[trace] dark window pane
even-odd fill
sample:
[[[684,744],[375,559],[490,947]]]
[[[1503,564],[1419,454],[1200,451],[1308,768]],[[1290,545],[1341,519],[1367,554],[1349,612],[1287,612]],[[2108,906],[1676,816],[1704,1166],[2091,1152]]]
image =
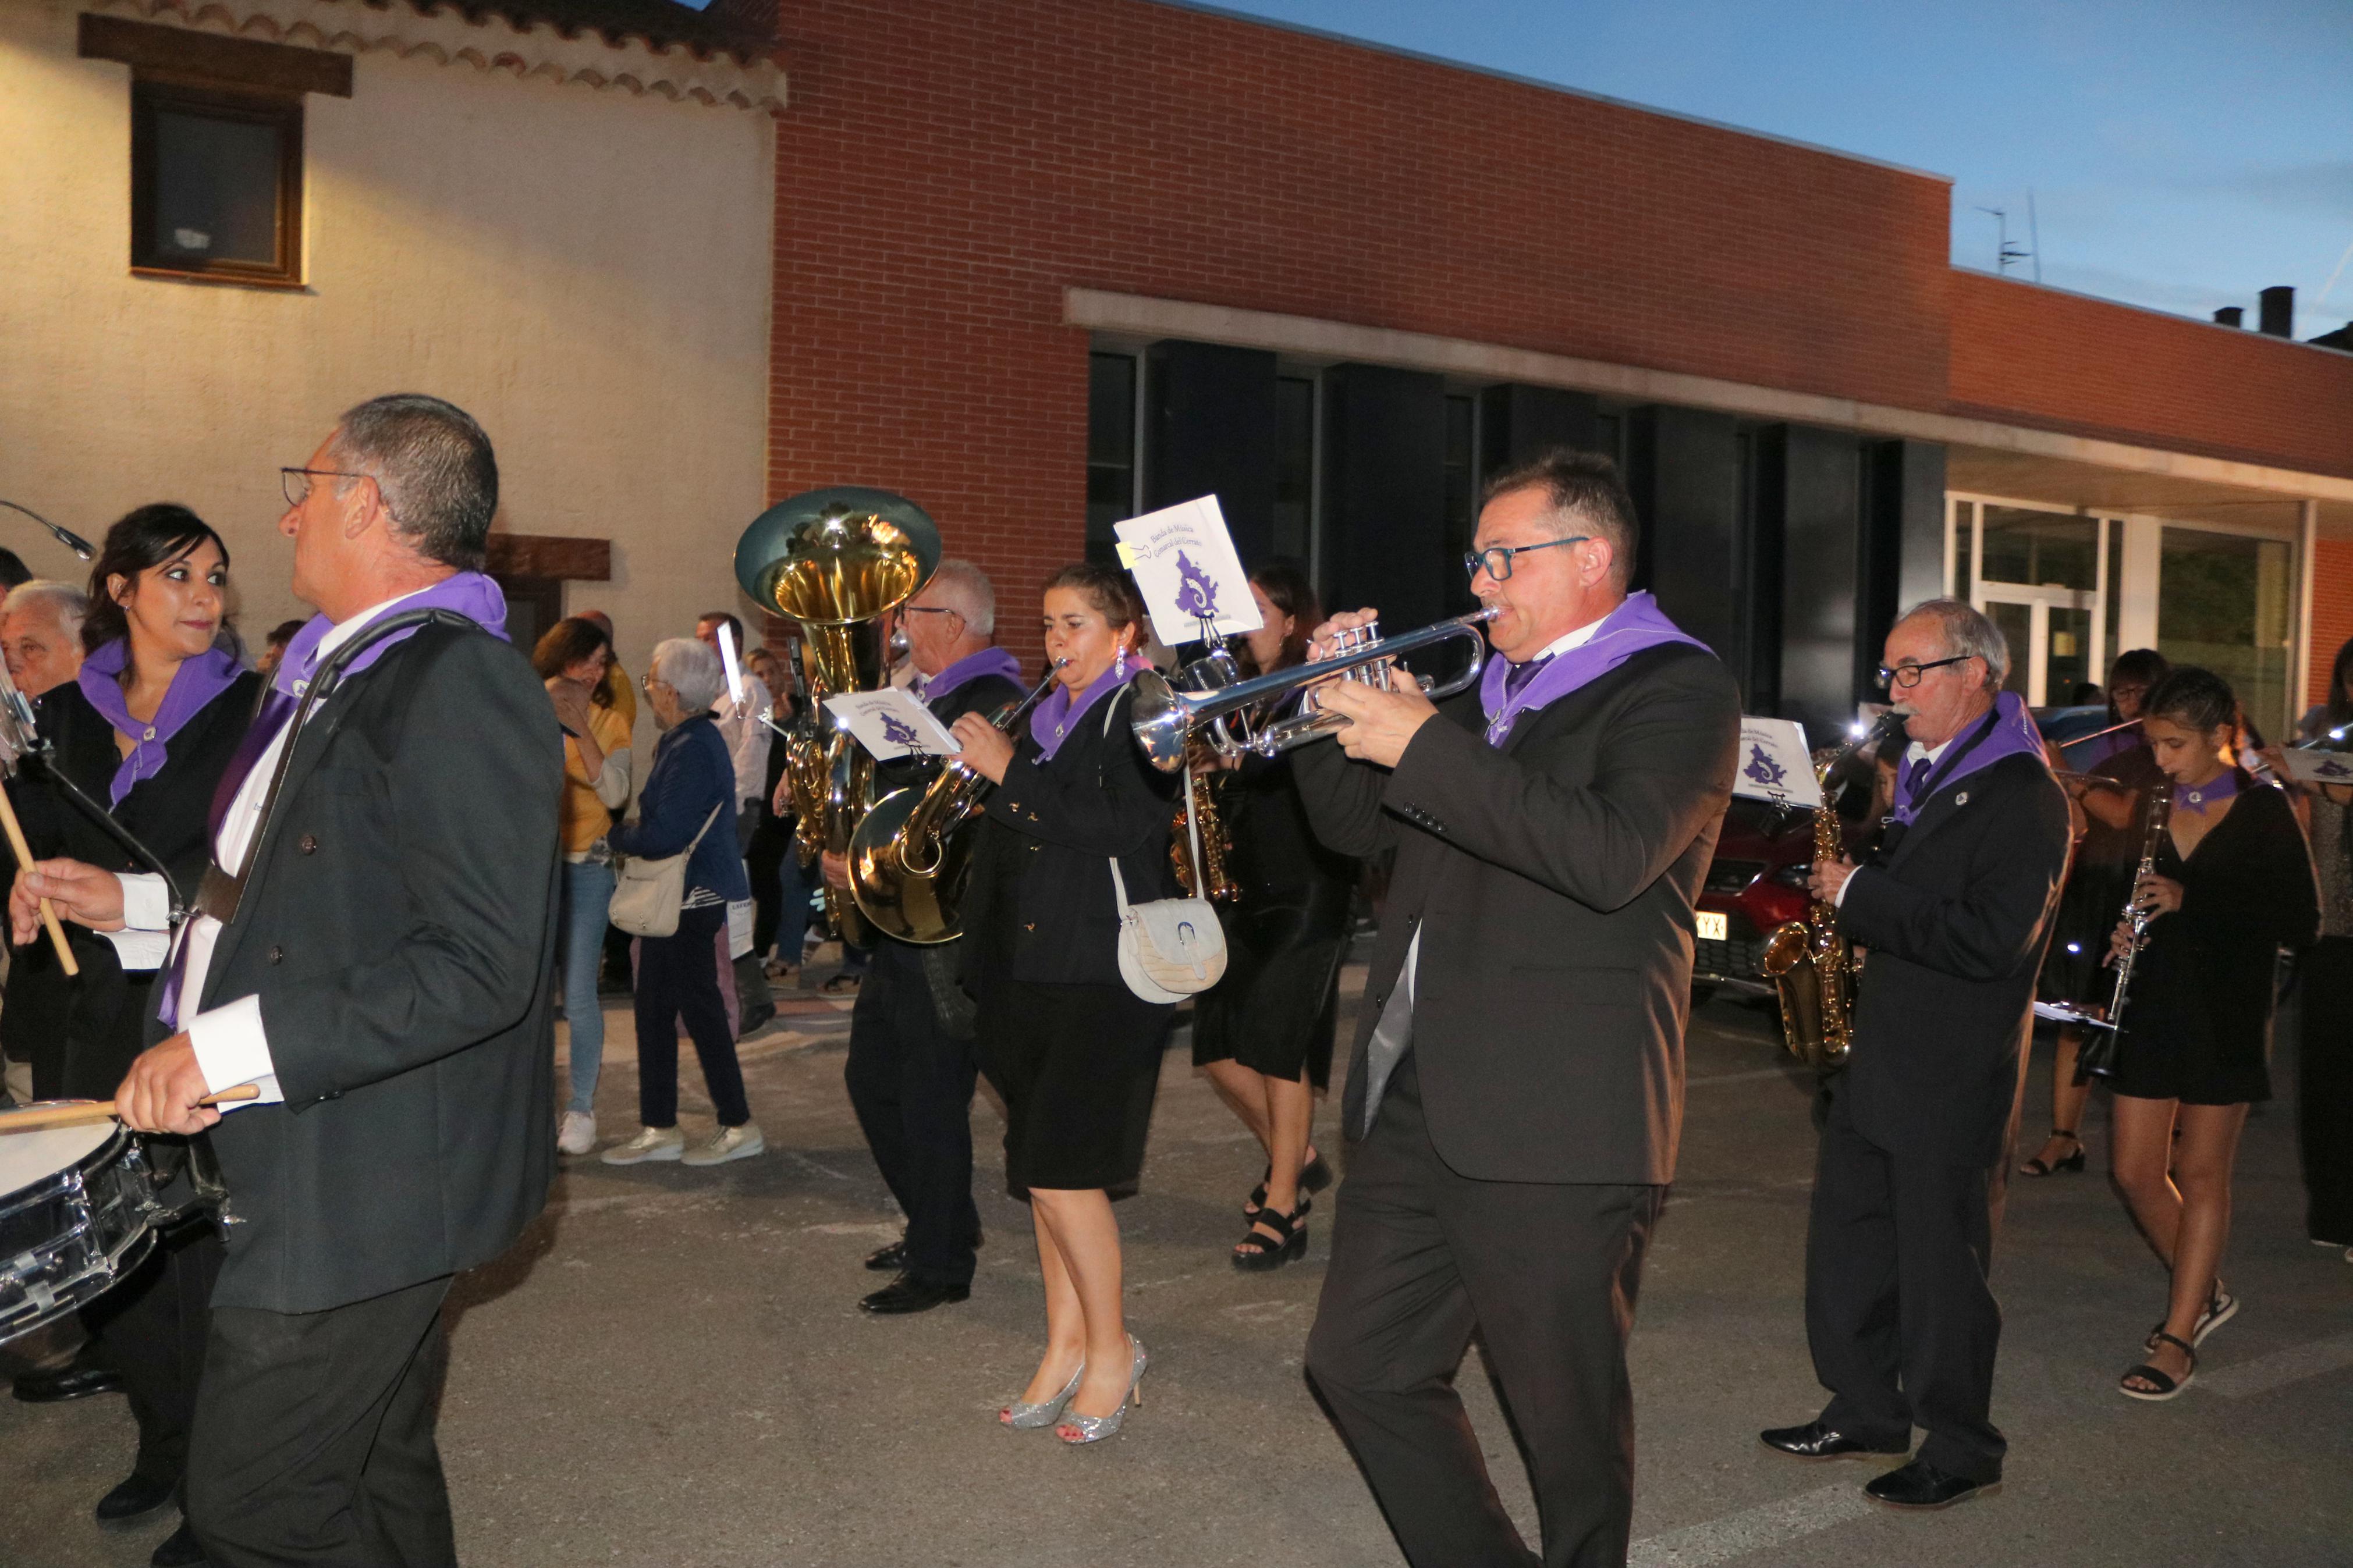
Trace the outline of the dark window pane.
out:
[[[2291,552],[2287,542],[2167,526],[2162,536],[2158,602],[2158,650],[2175,663],[2200,665],[2228,679],[2256,726],[2269,738],[2282,733],[2289,718],[2288,665],[2292,650],[2290,589],[2292,585]]]
[[[2095,519],[1989,505],[1983,507],[1981,581],[2091,590],[2096,586],[2098,523]]]
[[[1282,377],[1277,382],[1277,442],[1275,495],[1272,522],[1272,545],[1275,554],[1304,563],[1310,556],[1314,473],[1314,382],[1309,378]]]
[[[1132,355],[1101,353],[1091,354],[1090,374],[1087,490],[1087,533],[1090,559],[1113,559],[1113,523],[1134,515],[1137,360]]]
[[[1466,612],[1475,602],[1458,561],[1470,551],[1476,528],[1477,510],[1474,494],[1473,437],[1473,398],[1468,395],[1449,395],[1444,400],[1444,521],[1447,542],[1446,559],[1434,564],[1448,585],[1447,601],[1451,612]]]
[[[154,116],[155,175],[153,246],[160,261],[233,261],[269,267],[278,259],[278,205],[282,153],[281,130],[274,124],[216,118],[161,108]]]

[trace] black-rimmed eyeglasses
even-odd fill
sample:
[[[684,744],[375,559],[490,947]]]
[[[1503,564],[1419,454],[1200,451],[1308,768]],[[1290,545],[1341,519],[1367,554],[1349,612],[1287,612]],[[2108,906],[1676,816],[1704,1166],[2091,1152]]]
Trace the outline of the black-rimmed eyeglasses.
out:
[[[1493,581],[1499,583],[1509,580],[1513,572],[1513,558],[1518,554],[1556,546],[1589,542],[1593,536],[1569,536],[1530,545],[1515,547],[1493,547],[1467,553],[1462,558],[1467,572],[1474,579],[1482,567]]]
[[[318,477],[372,478],[365,474],[347,471],[313,469],[301,467],[285,467],[280,468],[282,489],[290,506],[299,507],[304,503],[311,489],[311,479]]]
[[[1961,655],[1925,663],[1901,665],[1894,667],[1881,667],[1876,672],[1878,683],[1883,687],[1892,686],[1907,689],[1915,688],[1927,671],[1946,666],[1960,663],[1978,656]]]

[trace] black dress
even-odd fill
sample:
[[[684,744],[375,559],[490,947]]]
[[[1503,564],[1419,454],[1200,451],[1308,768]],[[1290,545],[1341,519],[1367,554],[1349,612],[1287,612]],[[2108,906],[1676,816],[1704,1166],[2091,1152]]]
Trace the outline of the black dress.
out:
[[[2182,882],[2181,909],[2153,921],[2135,970],[2119,1046],[2115,1093],[2210,1106],[2268,1100],[2276,952],[2310,945],[2318,929],[2318,895],[2309,849],[2284,794],[2240,773],[2241,794],[2185,863],[2168,834],[2160,841],[2156,874]]]
[[[1219,785],[1219,809],[1232,841],[1232,877],[1242,890],[1240,902],[1223,913],[1229,964],[1221,981],[1196,1001],[1192,1058],[1196,1067],[1228,1058],[1271,1078],[1296,1081],[1303,1075],[1318,1088],[1326,1086],[1335,1035],[1338,982],[1357,864],[1322,847],[1308,825],[1287,756],[1250,759]]]
[[[1029,1189],[1134,1191],[1174,1006],[1142,1001],[1120,979],[1117,959],[1118,915],[1108,860],[1116,856],[1132,902],[1167,897],[1175,891],[1167,854],[1176,781],[1147,767],[1129,731],[1124,687],[1084,714],[1050,761],[1039,764],[1040,748],[1025,730],[1001,784],[989,797],[967,893],[961,981],[978,1005],[976,1030],[980,1067],[1006,1103],[1007,1190],[1025,1201]]]
[[[2047,1000],[2106,1004],[2112,995],[2112,974],[2105,965],[2111,934],[2124,909],[2145,840],[2146,810],[2151,786],[2163,779],[2150,750],[2144,742],[2092,767],[2092,774],[2131,788],[2133,813],[2125,827],[2112,827],[2087,812],[2086,833],[2077,845],[2042,969],[2038,994]]]

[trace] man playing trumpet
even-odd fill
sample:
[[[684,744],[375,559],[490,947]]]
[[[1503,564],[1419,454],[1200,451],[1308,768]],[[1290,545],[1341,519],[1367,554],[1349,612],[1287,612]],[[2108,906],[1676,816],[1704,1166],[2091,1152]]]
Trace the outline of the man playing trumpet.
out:
[[[1433,706],[1417,691],[1337,681],[1316,689],[1320,705],[1349,718],[1336,747],[1305,746],[1294,760],[1300,793],[1318,837],[1344,855],[1398,849],[1389,902],[1366,993],[1365,1026],[1344,1097],[1345,1132],[1360,1141],[1337,1201],[1332,1258],[1306,1356],[1311,1373],[1412,1563],[1536,1562],[1503,1510],[1450,1381],[1475,1330],[1528,1449],[1549,1568],[1625,1563],[1634,1463],[1626,1351],[1643,1258],[1675,1165],[1696,896],[1730,795],[1739,731],[1739,692],[1726,669],[1629,587],[1637,521],[1613,463],[1560,450],[1492,482],[1467,563],[1494,652],[1481,689]],[[1358,611],[1316,628],[1316,657],[1373,616]]]

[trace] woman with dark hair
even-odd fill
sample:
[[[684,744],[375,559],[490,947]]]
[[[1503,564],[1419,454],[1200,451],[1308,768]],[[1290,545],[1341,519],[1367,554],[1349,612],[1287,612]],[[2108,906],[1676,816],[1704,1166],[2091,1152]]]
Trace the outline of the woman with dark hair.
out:
[[[962,982],[977,1001],[976,1041],[981,1066],[1005,1101],[1008,1189],[1030,1205],[1047,1303],[1047,1347],[1026,1389],[999,1413],[1000,1422],[1020,1430],[1053,1426],[1065,1443],[1092,1442],[1118,1431],[1148,1360],[1124,1323],[1120,1243],[1111,1196],[1135,1189],[1172,1007],[1138,998],[1121,978],[1114,869],[1130,902],[1157,900],[1172,892],[1168,848],[1175,782],[1146,765],[1129,729],[1128,681],[1142,668],[1143,605],[1124,574],[1101,564],[1066,566],[1049,580],[1043,595],[1044,648],[1060,681],[1018,736],[1007,737],[979,713],[955,722],[961,761],[1000,786],[990,794],[966,896]]]
[[[2161,776],[2137,724],[2148,693],[2171,669],[2163,654],[2144,647],[2121,653],[2110,668],[2107,702],[2109,726],[2131,725],[2059,748],[2061,767],[2080,776],[2063,780],[2063,786],[2082,810],[2078,840],[2041,978],[2041,995],[2047,1000],[2104,1004],[2108,997],[2107,936],[2124,902],[2140,854],[2145,810],[2150,788]],[[2090,1086],[2077,1069],[2083,1029],[2070,1024],[2058,1031],[2053,1064],[2052,1132],[2040,1152],[2019,1168],[2030,1178],[2084,1171],[2086,1162],[2079,1130]]]
[[[2312,942],[2320,918],[2312,861],[2286,795],[2256,781],[2230,759],[2240,708],[2228,681],[2204,668],[2179,667],[2150,694],[2143,727],[2157,763],[2172,785],[2172,813],[2151,874],[2137,884],[2134,906],[2149,918],[2117,1048],[2111,1173],[2142,1233],[2171,1273],[2168,1312],[2147,1341],[2147,1360],[2125,1373],[2119,1391],[2139,1400],[2170,1399],[2192,1380],[2198,1345],[2238,1309],[2217,1274],[2229,1233],[2232,1164],[2250,1102],[2270,1099],[2268,1070],[2277,950]],[[2129,941],[2129,925],[2118,922],[2111,944],[2119,955]]]
[[[1229,958],[1226,974],[1195,1004],[1193,1058],[1267,1152],[1267,1170],[1243,1208],[1250,1226],[1230,1254],[1233,1266],[1248,1271],[1275,1268],[1305,1254],[1310,1194],[1330,1184],[1331,1171],[1311,1142],[1315,1093],[1327,1083],[1335,1031],[1338,980],[1356,864],[1324,848],[1306,823],[1287,756],[1244,759],[1220,792],[1220,812],[1232,842],[1231,871],[1242,898],[1224,918]],[[1250,583],[1262,626],[1245,637],[1251,674],[1270,672],[1305,661],[1307,631],[1324,618],[1305,573],[1291,563],[1274,562],[1254,571]]]
[[[76,679],[49,689],[37,703],[39,728],[53,748],[51,764],[162,860],[183,898],[192,898],[211,859],[210,814],[216,788],[248,728],[259,679],[212,645],[223,618],[229,554],[216,532],[188,508],[166,503],[138,508],[112,525],[91,572],[83,637],[90,651]],[[55,978],[67,995],[61,1052],[48,1058],[35,1088],[40,1096],[111,1100],[142,1047],[158,970],[168,955],[170,900],[160,879],[67,798],[58,784],[36,772],[19,787],[18,802],[39,878],[18,877],[17,898],[116,878],[121,890],[106,900],[60,897],[59,907],[121,905],[124,929],[103,931],[68,925],[80,975]],[[101,1522],[125,1521],[172,1503],[180,1484],[221,1243],[208,1218],[167,1236],[137,1270],[83,1313],[102,1358],[121,1373],[140,1432],[133,1472],[96,1505]],[[197,1563],[203,1555],[185,1526],[156,1551],[157,1563]],[[185,1140],[150,1138],[150,1158],[174,1159]]]
[[[2312,741],[2338,729],[2346,729],[2353,736],[2353,638],[2348,638],[2337,650],[2333,659],[2328,689],[2324,699],[2308,709],[2298,722],[2299,739]]]
[[[610,705],[603,678],[613,658],[609,636],[596,621],[570,616],[556,623],[538,640],[532,656],[565,731],[565,785],[561,808],[564,863],[561,962],[569,1047],[570,1098],[558,1123],[558,1148],[566,1154],[586,1154],[596,1143],[595,1096],[604,1047],[604,1021],[597,992],[598,972],[615,880],[607,833],[629,797],[630,731]]]

